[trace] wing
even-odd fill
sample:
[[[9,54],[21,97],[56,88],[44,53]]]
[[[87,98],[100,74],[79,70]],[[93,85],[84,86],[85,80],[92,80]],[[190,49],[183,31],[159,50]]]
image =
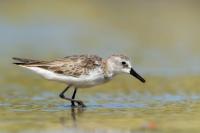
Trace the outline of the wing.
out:
[[[31,63],[21,64],[19,65],[23,65],[27,67],[39,67],[56,73],[65,75],[69,76],[78,77],[82,75],[88,75],[90,72],[91,71],[100,67],[102,67],[102,63],[103,59],[100,57],[93,55],[75,55],[71,56],[68,56],[64,58],[55,60],[54,61],[42,62],[37,61],[33,60],[30,61],[32,61]]]
[[[54,62],[49,63],[49,65],[47,69],[52,71],[56,73],[62,74],[75,77],[78,77],[82,75],[88,75],[90,71],[91,71],[99,67],[101,67],[102,63],[102,58],[99,57],[94,55],[75,55],[73,56],[69,56],[62,59],[53,61]]]

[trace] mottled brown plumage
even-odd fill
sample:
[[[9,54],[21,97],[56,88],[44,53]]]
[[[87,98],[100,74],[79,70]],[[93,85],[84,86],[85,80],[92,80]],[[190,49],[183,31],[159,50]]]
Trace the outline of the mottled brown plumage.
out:
[[[72,55],[74,56],[69,56],[59,59],[51,61],[38,61],[29,59],[13,58],[14,59],[19,61],[22,63],[16,63],[14,64],[22,65],[30,67],[39,67],[47,70],[52,71],[59,74],[63,74],[69,76],[78,77],[81,75],[85,75],[89,74],[89,72],[97,68],[98,67],[104,68],[104,63],[102,64],[103,59],[101,57],[94,55]]]

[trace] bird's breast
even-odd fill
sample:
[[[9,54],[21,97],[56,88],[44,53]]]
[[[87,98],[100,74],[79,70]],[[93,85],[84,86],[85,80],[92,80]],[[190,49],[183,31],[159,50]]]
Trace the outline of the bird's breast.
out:
[[[73,83],[76,85],[74,86],[80,87],[84,87],[82,88],[86,87],[90,87],[105,83],[105,82],[109,81],[109,79],[105,77],[105,76],[102,70],[94,70],[96,71],[92,71],[87,75],[83,75],[78,78],[79,82]]]

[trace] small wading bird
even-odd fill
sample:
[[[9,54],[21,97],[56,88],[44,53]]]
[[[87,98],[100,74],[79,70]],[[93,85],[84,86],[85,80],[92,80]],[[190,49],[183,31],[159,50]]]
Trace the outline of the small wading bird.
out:
[[[68,56],[64,58],[54,60],[50,61],[44,61],[28,59],[20,58],[14,58],[16,57],[12,58],[18,62],[14,62],[14,64],[18,65],[25,68],[32,70],[46,79],[61,82],[68,84],[68,87],[62,92],[61,92],[59,96],[63,99],[71,101],[71,106],[75,106],[75,102],[76,104],[77,102],[78,106],[85,107],[84,103],[80,100],[75,100],[75,96],[78,88],[84,88],[91,87],[97,85],[102,84],[109,81],[115,76],[122,73],[126,73],[130,74],[138,79],[142,82],[144,83],[145,81],[140,75],[135,72],[128,57],[123,55],[113,55],[109,57],[106,59],[102,59],[101,57],[94,55],[75,55],[71,56]],[[65,93],[70,87],[74,87],[74,91],[72,97],[72,98],[67,97],[64,95]]]

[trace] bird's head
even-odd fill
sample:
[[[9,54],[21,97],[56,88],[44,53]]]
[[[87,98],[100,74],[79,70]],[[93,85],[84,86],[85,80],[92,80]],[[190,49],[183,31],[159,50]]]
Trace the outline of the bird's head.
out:
[[[144,83],[145,82],[144,78],[141,77],[133,68],[131,64],[130,60],[127,56],[121,55],[114,55],[110,56],[107,60],[107,67],[108,71],[114,75],[122,73],[126,73],[130,74],[140,80],[140,81]]]

